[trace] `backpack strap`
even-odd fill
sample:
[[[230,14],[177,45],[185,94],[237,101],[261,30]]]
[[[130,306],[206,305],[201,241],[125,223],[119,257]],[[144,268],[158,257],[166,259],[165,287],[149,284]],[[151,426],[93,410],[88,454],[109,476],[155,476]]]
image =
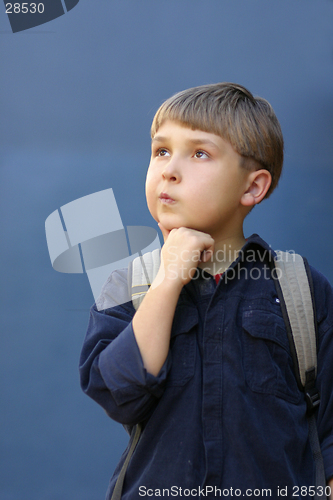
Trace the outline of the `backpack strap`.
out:
[[[133,454],[140,437],[142,429],[140,424],[137,424],[135,428],[133,439],[129,450],[125,460],[118,477],[112,495],[111,500],[121,500],[123,485],[125,478],[126,473],[129,462]]]
[[[316,333],[315,329],[313,303],[307,275],[303,259],[300,255],[279,251],[275,260],[275,268],[277,277],[279,281],[284,300],[286,311],[284,311],[284,320],[287,312],[289,323],[288,327],[289,341],[293,340],[292,350],[296,350],[296,373],[298,384],[301,388],[305,387],[307,382],[308,374],[311,371],[311,378],[316,377],[317,371],[317,362]]]
[[[318,495],[318,486],[323,487],[325,492],[326,482],[323,460],[318,435],[315,416],[315,412],[320,402],[320,396],[315,384],[317,372],[317,328],[312,279],[307,261],[299,255],[293,253],[277,251],[274,262],[275,268],[272,273],[275,283],[288,335],[290,347],[294,363],[296,377],[299,388],[304,392],[307,405],[307,415],[309,427],[309,439],[314,459],[316,474],[316,494]],[[319,496],[313,498],[324,498]]]
[[[134,259],[130,264],[128,268],[128,281],[130,284],[130,294],[134,308],[137,310],[156,276],[160,266],[160,249],[156,249],[151,252],[148,252]]]

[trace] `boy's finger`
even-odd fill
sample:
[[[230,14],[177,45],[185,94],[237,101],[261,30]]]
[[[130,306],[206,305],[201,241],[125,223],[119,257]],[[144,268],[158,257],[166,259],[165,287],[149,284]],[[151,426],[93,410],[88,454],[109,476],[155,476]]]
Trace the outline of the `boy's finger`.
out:
[[[201,255],[201,256],[200,260],[205,263],[206,262],[210,261],[209,260],[213,255],[213,251],[211,250],[204,250]]]

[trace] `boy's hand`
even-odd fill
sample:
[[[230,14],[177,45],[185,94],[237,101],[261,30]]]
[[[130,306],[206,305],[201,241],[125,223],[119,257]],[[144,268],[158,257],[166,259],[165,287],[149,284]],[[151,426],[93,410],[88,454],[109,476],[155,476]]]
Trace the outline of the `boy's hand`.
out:
[[[196,271],[199,262],[207,262],[213,254],[214,248],[214,239],[208,234],[192,229],[184,227],[172,229],[170,232],[160,222],[158,225],[162,232],[164,239],[164,243],[161,253],[161,267],[159,273],[164,273],[162,277],[181,286],[183,286],[192,279]]]

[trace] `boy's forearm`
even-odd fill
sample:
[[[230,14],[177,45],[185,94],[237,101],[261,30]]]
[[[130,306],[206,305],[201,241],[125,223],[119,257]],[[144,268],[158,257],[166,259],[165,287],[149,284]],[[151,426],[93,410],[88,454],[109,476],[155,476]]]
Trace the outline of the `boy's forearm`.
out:
[[[182,285],[174,280],[163,280],[158,286],[150,288],[139,308],[134,316],[132,324],[134,333],[146,370],[153,375],[157,376],[167,357],[169,349],[172,324],[175,311]]]

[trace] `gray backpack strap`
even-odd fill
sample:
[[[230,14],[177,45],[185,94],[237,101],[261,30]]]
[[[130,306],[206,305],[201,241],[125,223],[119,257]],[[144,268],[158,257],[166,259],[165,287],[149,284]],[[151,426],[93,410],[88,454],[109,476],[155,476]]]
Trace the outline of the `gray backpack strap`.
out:
[[[131,264],[131,268],[128,269],[131,274],[131,294],[133,306],[137,310],[146,294],[158,271],[160,266],[160,249],[156,249],[151,252],[147,252],[142,256],[135,258]]]
[[[307,405],[307,412],[309,428],[309,439],[314,459],[316,474],[316,494],[314,498],[323,499],[323,496],[318,496],[318,486],[323,487],[325,492],[326,482],[323,460],[321,452],[314,412],[320,403],[320,396],[315,384],[317,372],[317,333],[311,274],[306,260],[299,255],[287,252],[276,251],[275,268],[273,275],[281,305],[282,311],[288,334],[291,351],[294,363],[297,382],[300,389],[304,392]]]
[[[316,339],[312,298],[307,275],[303,259],[300,255],[284,252],[276,252],[277,256],[275,263],[276,272],[283,294],[297,355],[297,363],[299,376],[302,388],[306,385],[306,373],[310,370],[314,369],[316,377],[317,369],[317,358]]]
[[[112,500],[120,500],[122,495],[122,490],[126,472],[129,462],[132,456],[140,437],[141,433],[141,425],[137,423],[132,443],[128,453],[123,465],[116,482],[111,499]]]

